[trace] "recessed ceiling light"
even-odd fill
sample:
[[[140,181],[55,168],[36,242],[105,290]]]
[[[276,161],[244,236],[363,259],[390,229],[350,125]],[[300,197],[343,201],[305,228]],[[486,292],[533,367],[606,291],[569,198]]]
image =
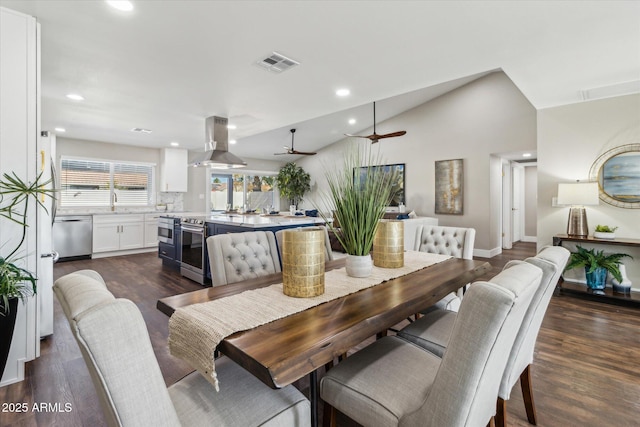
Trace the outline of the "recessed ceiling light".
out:
[[[351,117],[348,121],[348,122],[350,125],[354,125],[356,123],[356,119],[352,118]]]
[[[178,142],[171,142],[170,145],[176,147],[180,145]]]
[[[530,153],[524,153],[523,152],[522,157],[530,157],[533,155]]]
[[[54,130],[57,132],[66,132],[66,129],[61,127],[56,127]]]
[[[234,139],[232,139],[228,141],[230,142],[228,143],[232,144],[236,144],[237,141]]]
[[[107,3],[112,7],[118,10],[123,11],[129,11],[133,10],[133,5],[130,1],[126,0],[107,0]]]
[[[228,124],[227,127],[227,129],[233,130],[237,129],[237,126],[233,124]]]
[[[349,95],[350,94],[350,90],[345,88],[341,88],[343,89],[339,89],[336,91],[336,95],[340,97],[345,97]]]
[[[71,93],[66,95],[67,98],[78,101],[83,101],[84,99],[84,97],[78,94]]]

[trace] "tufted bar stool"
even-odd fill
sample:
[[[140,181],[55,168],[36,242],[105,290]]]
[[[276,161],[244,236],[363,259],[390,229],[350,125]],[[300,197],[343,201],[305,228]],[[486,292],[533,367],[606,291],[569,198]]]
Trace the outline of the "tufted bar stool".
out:
[[[468,228],[428,225],[421,225],[416,229],[415,250],[424,252],[447,255],[450,255],[457,258],[472,259],[475,239],[475,228]],[[462,289],[457,295],[453,293],[449,294],[435,305],[437,308],[446,309],[453,311],[457,311],[460,305],[462,294]]]
[[[259,231],[252,232],[221,234],[208,237],[206,241],[209,255],[212,280],[212,286],[220,286],[274,273],[281,271],[275,238],[273,232]]]

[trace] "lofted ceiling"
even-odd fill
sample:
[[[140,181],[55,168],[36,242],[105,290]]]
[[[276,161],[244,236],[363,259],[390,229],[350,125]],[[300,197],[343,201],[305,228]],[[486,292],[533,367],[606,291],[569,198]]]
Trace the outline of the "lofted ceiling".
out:
[[[640,1],[169,1],[135,1],[132,13],[113,9],[102,0],[34,1],[0,0],[0,5],[35,16],[41,24],[42,90],[42,129],[66,128],[65,137],[152,147],[168,147],[173,140],[189,150],[200,150],[204,145],[204,120],[211,115],[226,117],[238,128],[230,131],[230,138],[238,140],[229,150],[242,157],[282,161],[296,156],[272,156],[290,143],[290,128],[296,128],[296,150],[315,151],[342,138],[342,134],[365,132],[372,126],[372,101],[377,101],[378,123],[495,70],[503,70],[537,109],[583,101],[583,90],[640,81]],[[273,73],[255,64],[275,51],[301,63],[283,73]],[[334,94],[338,88],[350,88],[351,95],[341,98]],[[73,102],[64,95],[79,92],[86,100]],[[135,127],[153,130],[148,134],[130,132]],[[382,122],[377,133],[400,130],[386,128]],[[357,119],[354,125],[347,124],[349,118]]]

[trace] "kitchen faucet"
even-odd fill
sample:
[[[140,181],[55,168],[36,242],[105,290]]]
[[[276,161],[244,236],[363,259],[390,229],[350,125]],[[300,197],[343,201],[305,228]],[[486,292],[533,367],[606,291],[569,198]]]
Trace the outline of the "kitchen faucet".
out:
[[[112,196],[111,211],[115,211],[115,202],[116,204],[118,200],[117,195],[114,191],[112,194]]]

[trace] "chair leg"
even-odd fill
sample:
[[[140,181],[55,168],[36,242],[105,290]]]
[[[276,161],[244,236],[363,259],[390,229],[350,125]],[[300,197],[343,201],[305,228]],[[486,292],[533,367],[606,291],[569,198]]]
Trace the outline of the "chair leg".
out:
[[[497,399],[495,421],[495,427],[506,427],[506,418],[507,414],[506,407],[506,401],[499,397]]]
[[[487,427],[496,427],[496,426],[495,422],[494,417],[491,417],[491,418],[488,424],[487,423]]]
[[[528,420],[530,424],[535,425],[537,424],[535,406],[533,397],[532,386],[531,373],[530,369],[531,365],[528,365],[523,371],[520,376],[521,387],[523,395],[523,399]]]
[[[336,411],[334,407],[325,402],[323,402],[324,406],[323,417],[323,427],[335,427],[336,425]]]

